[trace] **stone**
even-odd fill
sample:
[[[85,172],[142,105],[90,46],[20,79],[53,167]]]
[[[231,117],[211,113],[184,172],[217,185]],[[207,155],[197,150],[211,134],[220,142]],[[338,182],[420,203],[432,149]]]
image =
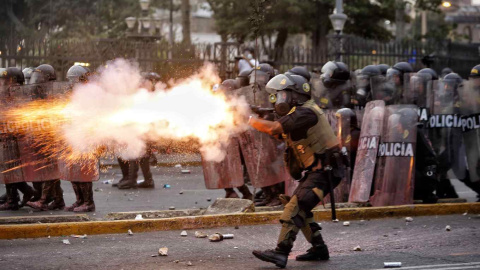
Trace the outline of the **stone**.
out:
[[[193,266],[192,262],[188,261],[187,266]]]
[[[407,222],[412,222],[413,220],[413,218],[411,217],[406,217],[405,220]]]
[[[168,256],[168,249],[167,247],[163,247],[159,249],[158,254],[161,256]]]
[[[130,228],[127,233],[129,236],[132,236],[133,234],[132,230]]]
[[[169,210],[175,210],[175,207],[173,206],[171,206],[170,205]]]
[[[354,249],[354,251],[362,251],[361,247],[360,246],[356,246]]]
[[[143,220],[142,214],[138,214],[137,216],[136,214],[135,220]]]
[[[445,229],[447,230],[445,231],[451,231],[451,228],[448,224]]]
[[[71,244],[68,239],[64,239],[63,241],[62,239],[63,244],[70,245]]]
[[[186,231],[182,231],[181,234],[182,237],[186,237],[187,236],[187,232]]]
[[[204,214],[205,215],[223,214],[238,213],[255,212],[254,202],[250,200],[233,198],[218,198],[214,203],[207,208]]]
[[[346,221],[344,223],[343,221],[343,226],[350,226],[350,222]]]
[[[196,231],[195,233],[195,237],[198,238],[204,238],[208,237],[208,235],[202,232]]]

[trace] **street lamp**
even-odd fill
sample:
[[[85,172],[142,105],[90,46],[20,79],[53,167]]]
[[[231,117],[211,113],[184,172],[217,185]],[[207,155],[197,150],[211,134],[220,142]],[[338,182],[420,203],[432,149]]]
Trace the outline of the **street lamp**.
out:
[[[341,57],[341,53],[343,49],[341,34],[343,30],[345,23],[347,19],[347,15],[343,13],[343,1],[341,0],[336,0],[336,6],[335,13],[331,14],[329,17],[332,24],[333,28],[336,33],[337,42],[338,42],[337,46],[335,46],[336,54],[336,61],[342,61]]]
[[[450,8],[452,6],[451,2],[446,1],[442,3],[442,6],[446,8]]]
[[[134,17],[129,17],[125,19],[125,21],[127,25],[128,29],[132,30],[135,25],[136,21],[136,18]]]

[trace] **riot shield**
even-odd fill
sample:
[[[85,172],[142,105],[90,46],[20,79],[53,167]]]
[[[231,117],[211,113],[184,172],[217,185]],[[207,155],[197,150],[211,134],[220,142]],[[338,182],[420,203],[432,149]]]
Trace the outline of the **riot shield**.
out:
[[[459,90],[462,85],[455,82],[442,80],[444,81],[433,81],[433,99],[431,113],[427,126],[430,139],[438,157],[439,167],[438,172],[441,178],[465,179],[467,166],[466,162],[465,145],[463,144],[462,125],[460,110]]]
[[[322,109],[321,102],[321,98],[325,96],[325,89],[321,80],[321,78],[319,74],[314,73],[311,78],[310,83],[312,87],[311,92],[312,99],[314,99],[315,103],[321,107]]]
[[[396,90],[395,86],[392,81],[387,81],[386,77],[380,76],[376,76],[371,78],[370,82],[372,95],[372,100],[384,100],[386,105],[391,105],[396,103],[395,99],[396,95]]]
[[[284,163],[283,156],[283,147],[281,142],[276,140],[268,135],[252,129],[251,129],[239,135],[239,140],[246,167],[253,186],[259,188],[269,186],[286,181],[290,176]]]
[[[82,160],[76,161],[72,164],[68,163],[63,160],[59,160],[59,167],[61,175],[61,179],[63,180],[75,182],[91,182],[99,180],[99,160],[91,158],[93,159]]]
[[[24,181],[23,173],[21,169],[21,164],[19,149],[17,140],[16,125],[5,118],[5,112],[10,109],[15,107],[18,103],[18,102],[11,93],[16,89],[24,87],[22,86],[0,86],[0,103],[1,101],[0,117],[0,183],[8,184],[22,182]]]
[[[273,106],[272,105],[269,101],[269,93],[265,91],[265,87],[257,84],[253,84],[234,90],[235,94],[244,96],[245,97],[248,104],[257,106],[265,108],[270,108]]]
[[[365,121],[363,121],[358,146],[357,153],[349,198],[349,202],[366,202],[369,200],[371,189],[377,158],[377,154],[380,137],[383,131],[384,113],[385,104],[383,100],[378,100],[367,103],[365,110]]]
[[[381,137],[381,142],[379,146],[377,164],[375,171],[374,189],[374,193],[370,200],[372,206],[400,205],[413,203],[416,140],[417,136],[417,124],[418,120],[417,111],[417,106],[413,105],[391,105],[385,107],[383,131]]]
[[[407,73],[404,77],[404,91],[402,99],[402,104],[410,104],[417,105],[419,109],[418,113],[419,117],[419,121],[426,124],[430,115],[431,111],[430,111],[433,106],[433,91],[432,93],[433,82],[431,76],[427,74]]]
[[[55,124],[42,119],[30,124],[32,125],[18,137],[18,142],[23,174],[26,182],[36,182],[56,179],[60,179],[61,175],[56,155],[53,155],[50,149],[55,147],[56,140],[45,141],[45,136],[48,132],[51,125]],[[17,91],[16,96],[17,98],[27,102],[41,99],[46,100],[64,96],[65,92],[63,90],[67,83],[48,82],[46,83],[27,85],[22,91]]]
[[[480,181],[480,79],[472,79],[463,83],[464,85],[459,92],[461,104],[460,108],[462,115],[462,127],[464,143],[465,143],[467,161],[471,180],[473,182]]]
[[[219,162],[211,161],[206,161],[202,155],[202,164],[204,176],[205,184],[207,189],[218,189],[233,188],[241,186],[244,184],[244,181],[242,165],[238,140],[238,139],[234,137],[230,139],[229,143],[226,148],[226,154],[225,159]]]

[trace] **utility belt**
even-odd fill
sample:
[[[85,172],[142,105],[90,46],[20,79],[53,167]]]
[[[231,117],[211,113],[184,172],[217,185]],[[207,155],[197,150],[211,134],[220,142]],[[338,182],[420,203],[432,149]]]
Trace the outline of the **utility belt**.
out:
[[[348,163],[348,157],[345,155],[343,155],[339,147],[336,146],[326,150],[323,154],[315,154],[317,161],[308,168],[306,169],[311,171],[322,170],[326,171],[329,170],[335,170],[340,168],[344,168]]]

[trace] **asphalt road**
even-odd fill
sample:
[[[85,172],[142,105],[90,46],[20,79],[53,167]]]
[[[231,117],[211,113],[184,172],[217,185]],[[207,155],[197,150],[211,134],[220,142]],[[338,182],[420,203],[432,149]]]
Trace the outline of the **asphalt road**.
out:
[[[121,173],[119,167],[114,167],[100,175],[100,180],[94,183],[94,198],[96,205],[96,213],[89,213],[91,218],[102,218],[107,214],[111,212],[141,211],[154,210],[168,210],[171,205],[178,209],[185,209],[206,208],[217,198],[225,197],[225,192],[222,190],[206,190],[203,176],[202,167],[196,167],[187,167],[191,170],[191,174],[182,174],[181,169],[172,167],[158,167],[152,168],[152,171],[155,183],[155,189],[120,190],[104,182],[108,180],[115,180],[116,183],[121,177]],[[0,217],[17,216],[56,215],[68,215],[73,212],[59,211],[49,211],[43,212],[33,210],[27,206],[17,211],[0,211]],[[460,197],[465,198],[471,203],[477,200],[474,192],[457,180],[452,181]],[[70,182],[62,181],[62,187],[64,191],[64,198],[67,205],[73,204],[75,196]],[[0,194],[4,194],[5,190],[4,185],[0,185]],[[144,179],[139,170],[139,181]],[[171,188],[164,188],[164,184],[169,184]]]
[[[194,237],[194,231],[188,231],[188,237],[181,237],[179,231],[140,233],[130,236],[126,234],[89,236],[84,240],[71,237],[57,237],[34,239],[0,240],[0,269],[206,269],[210,270],[225,269],[276,269],[275,265],[257,260],[250,252],[254,249],[274,248],[280,225],[261,225],[236,228],[229,227],[203,230],[208,233],[234,233],[235,238],[216,243]],[[402,269],[434,269],[445,270],[468,269],[480,269],[480,251],[478,247],[480,240],[480,215],[453,215],[447,216],[414,217],[413,222],[406,223],[404,218],[357,221],[352,221],[349,227],[343,226],[342,222],[337,223],[327,222],[322,224],[324,238],[330,249],[331,260],[326,262],[295,262],[294,257],[307,249],[309,245],[301,234],[297,239],[287,267],[289,269],[342,269],[383,269],[383,262],[402,262]],[[168,257],[151,257],[162,247],[168,247]],[[352,251],[358,244],[363,251]],[[63,244],[63,239],[69,239],[70,245]],[[451,225],[451,231],[445,231],[447,225]],[[190,261],[192,266],[186,266]]]

